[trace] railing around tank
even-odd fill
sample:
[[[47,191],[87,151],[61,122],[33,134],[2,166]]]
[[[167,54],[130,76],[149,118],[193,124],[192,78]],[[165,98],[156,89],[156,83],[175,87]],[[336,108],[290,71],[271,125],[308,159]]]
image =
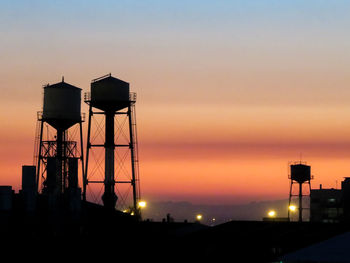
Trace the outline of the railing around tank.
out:
[[[37,119],[38,121],[42,121],[43,119],[43,111],[38,111],[37,114]],[[85,113],[81,113],[81,121],[84,122],[85,122],[86,116],[86,114]]]
[[[37,114],[37,120],[41,121],[43,117],[43,111],[38,111]]]
[[[137,95],[136,92],[130,92],[129,95],[129,101],[134,102],[136,102]]]
[[[288,179],[292,179],[292,178],[291,174],[288,174]],[[314,175],[310,175],[310,180],[314,179]],[[308,180],[307,179],[307,181],[308,181]]]
[[[132,102],[136,102],[137,96],[136,92],[130,92],[129,95],[129,101]],[[91,92],[85,92],[84,95],[84,102],[90,102],[91,100]]]
[[[91,92],[85,92],[84,95],[84,102],[88,102],[91,101]]]

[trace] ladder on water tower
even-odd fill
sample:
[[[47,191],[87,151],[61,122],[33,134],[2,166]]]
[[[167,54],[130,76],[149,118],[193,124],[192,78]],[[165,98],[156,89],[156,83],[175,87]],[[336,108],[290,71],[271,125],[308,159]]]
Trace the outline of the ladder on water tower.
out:
[[[131,112],[130,114],[131,120],[131,125],[133,136],[133,141],[131,142],[133,145],[134,157],[132,161],[132,164],[134,168],[135,177],[135,181],[137,192],[137,199],[140,199],[140,193],[139,174],[139,162],[138,145],[138,141],[136,123],[136,115],[135,104],[132,104],[130,108]]]
[[[39,155],[40,141],[41,123],[41,119],[40,121],[38,117],[38,119],[36,124],[35,137],[34,146],[33,161],[33,165],[37,167]],[[38,116],[39,118],[39,114],[38,112]]]

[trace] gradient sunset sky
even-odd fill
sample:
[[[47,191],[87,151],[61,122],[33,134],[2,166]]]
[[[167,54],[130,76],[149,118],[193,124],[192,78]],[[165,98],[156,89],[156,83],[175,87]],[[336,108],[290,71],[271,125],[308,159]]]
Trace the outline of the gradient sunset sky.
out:
[[[339,187],[342,179],[350,174],[350,1],[294,0],[188,1],[116,1],[87,1],[35,1],[1,0],[0,5],[0,112],[0,184],[20,188],[21,164],[32,164],[36,116],[42,105],[42,84],[60,82],[62,75],[68,83],[89,91],[91,80],[111,72],[114,76],[130,83],[131,91],[137,92],[137,121],[139,138],[141,190],[145,200],[184,200],[196,203],[220,203],[233,204],[254,201],[289,198],[288,162],[303,160],[312,166],[314,189],[322,183],[324,188]],[[87,112],[87,106],[83,105],[83,112]]]

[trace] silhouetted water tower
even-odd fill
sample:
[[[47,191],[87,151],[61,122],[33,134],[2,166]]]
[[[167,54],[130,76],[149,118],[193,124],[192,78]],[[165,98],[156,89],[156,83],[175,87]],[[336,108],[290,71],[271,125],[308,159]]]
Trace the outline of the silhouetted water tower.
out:
[[[298,209],[299,213],[299,219],[298,217],[299,222],[302,222],[303,206],[303,196],[310,196],[311,185],[310,181],[314,178],[311,175],[311,166],[304,164],[300,162],[300,163],[291,164],[290,166],[290,170],[289,179],[291,180],[290,185],[289,203],[288,212],[288,218],[290,218],[290,210],[292,199],[294,196],[298,196],[299,205]],[[308,194],[303,194],[303,184],[307,184],[309,189]],[[293,189],[295,184],[298,184],[298,194],[293,194]]]
[[[43,194],[49,196],[49,202],[53,204],[64,194],[68,192],[76,197],[80,199],[78,184],[78,160],[82,161],[82,174],[83,172],[83,166],[82,128],[81,103],[81,89],[67,83],[62,78],[62,82],[51,85],[44,86],[43,112],[38,112],[38,122],[36,136],[35,162],[37,166],[36,182],[38,191],[42,191]],[[80,138],[81,152],[78,153],[76,141],[68,140],[68,130],[76,124],[80,125]],[[44,124],[48,124],[56,130],[56,134],[53,138],[49,136],[48,129],[44,129]]]
[[[118,189],[115,184],[128,184],[132,186],[132,206],[135,211],[137,210],[137,204],[140,195],[139,188],[137,146],[135,111],[134,105],[136,100],[136,93],[130,93],[129,87],[129,83],[113,77],[110,74],[93,80],[91,84],[91,92],[85,94],[84,100],[89,106],[89,116],[86,161],[84,187],[83,192],[84,199],[86,199],[87,185],[93,183],[104,183],[104,192],[101,198],[105,207],[111,209],[115,209],[118,197],[116,193]],[[123,158],[117,158],[118,154],[122,147],[130,150],[131,177],[124,180],[117,180],[118,176],[116,166],[121,162]],[[104,163],[95,163],[95,166],[102,168],[99,171],[103,170],[103,174],[96,176],[96,169],[89,164],[90,153],[95,153],[91,150],[102,147],[104,151]],[[125,119],[128,124],[128,134],[124,135],[127,141],[123,144],[118,143],[117,140],[121,131],[116,129],[117,116],[125,116],[127,120]],[[91,136],[92,124],[98,122],[92,117],[99,114],[104,116],[104,125],[99,126],[95,135]],[[99,143],[96,138],[104,138]],[[123,164],[123,169],[127,166]]]

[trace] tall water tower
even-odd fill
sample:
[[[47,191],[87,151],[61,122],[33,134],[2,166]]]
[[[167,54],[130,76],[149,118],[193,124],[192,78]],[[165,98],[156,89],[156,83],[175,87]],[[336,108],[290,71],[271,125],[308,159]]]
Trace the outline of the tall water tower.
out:
[[[298,162],[300,163],[295,163],[290,165],[290,173],[288,177],[290,180],[290,188],[289,201],[288,214],[288,218],[290,218],[290,210],[293,198],[297,196],[299,202],[298,209],[299,212],[298,217],[298,221],[301,222],[303,221],[303,209],[305,209],[305,207],[303,207],[303,197],[306,196],[310,196],[311,187],[311,183],[310,182],[313,178],[311,174],[311,166]],[[303,185],[307,185],[308,187],[308,192],[307,193],[303,193]],[[296,185],[297,183],[297,189],[294,189]],[[297,193],[295,193],[295,190],[297,190]]]
[[[78,185],[78,162],[81,161],[81,171],[82,175],[84,166],[83,161],[82,125],[83,119],[81,113],[81,89],[67,83],[62,78],[62,82],[51,85],[44,86],[43,111],[38,113],[38,122],[36,136],[34,159],[35,164],[37,164],[36,183],[39,192],[48,197],[53,207],[56,201],[65,194],[71,196],[73,195],[76,200],[80,199],[81,191]],[[79,131],[75,131],[75,134],[79,134],[80,140],[80,153],[77,142],[73,139],[69,131],[75,124],[79,124]]]
[[[91,84],[91,92],[85,94],[84,100],[89,106],[88,136],[87,141],[85,175],[83,192],[83,196],[86,201],[87,191],[92,192],[86,188],[92,184],[103,184],[103,195],[100,197],[105,207],[111,210],[115,209],[117,204],[117,200],[125,201],[126,197],[121,194],[122,185],[129,185],[132,189],[132,197],[131,204],[121,209],[131,208],[133,213],[138,211],[137,204],[140,197],[138,166],[137,135],[136,130],[136,116],[135,111],[136,93],[130,93],[129,84],[108,74],[99,78],[93,80]],[[129,168],[129,175],[122,178],[121,173]],[[124,123],[128,132],[123,131],[118,124],[122,125]],[[121,143],[117,138],[124,137],[125,141]],[[119,155],[122,150],[126,154]],[[117,193],[120,193],[119,200]],[[101,118],[99,122],[97,116]],[[93,126],[97,126],[94,131]],[[100,153],[95,153],[100,149]],[[117,118],[125,118],[122,120]],[[130,154],[130,158],[126,158]]]

